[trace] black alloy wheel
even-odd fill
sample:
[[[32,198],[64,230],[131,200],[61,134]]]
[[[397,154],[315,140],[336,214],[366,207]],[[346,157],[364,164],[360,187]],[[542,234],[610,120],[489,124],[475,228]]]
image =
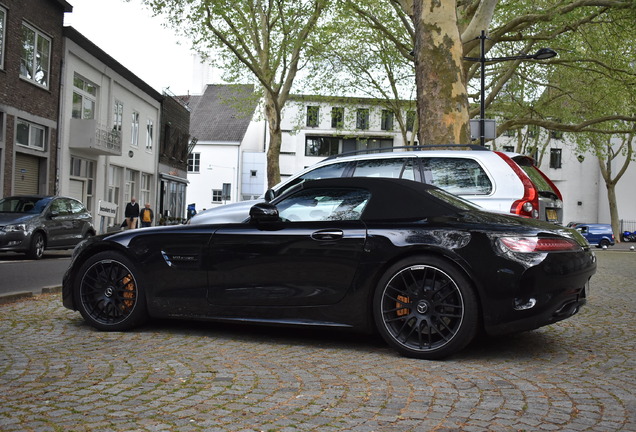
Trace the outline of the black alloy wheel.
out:
[[[374,316],[377,328],[387,343],[404,356],[425,359],[439,359],[458,352],[471,342],[476,333],[479,315],[477,301],[472,285],[463,273],[442,259],[432,256],[421,256],[404,260],[391,267],[380,281],[374,297]]]
[[[143,323],[147,318],[145,297],[140,284],[140,275],[131,261],[121,254],[113,252],[103,252],[97,254],[82,265],[76,280],[75,303],[83,317],[89,324],[98,329],[118,331],[130,329]]]
[[[43,234],[39,231],[33,233],[29,249],[27,253],[28,258],[35,259],[37,260],[42,258],[44,253],[45,247],[45,239]]]

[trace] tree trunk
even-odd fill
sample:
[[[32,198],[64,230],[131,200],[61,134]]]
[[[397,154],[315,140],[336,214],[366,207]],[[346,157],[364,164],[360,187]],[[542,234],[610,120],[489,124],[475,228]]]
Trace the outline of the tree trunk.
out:
[[[617,185],[613,182],[609,182],[611,183],[606,183],[607,192],[612,230],[614,234],[615,240],[618,244],[621,240],[620,225],[615,187]]]
[[[463,56],[463,49],[457,23],[456,0],[437,1],[433,0],[415,0],[413,7],[413,18],[415,30],[415,67],[416,75],[419,128],[418,132],[419,144],[466,144],[470,142],[468,99],[462,62]]]
[[[272,95],[266,93],[265,98],[265,114],[268,125],[269,133],[269,146],[267,152],[267,176],[268,188],[272,187],[280,182],[280,152],[282,140],[281,121],[281,115],[279,107]]]

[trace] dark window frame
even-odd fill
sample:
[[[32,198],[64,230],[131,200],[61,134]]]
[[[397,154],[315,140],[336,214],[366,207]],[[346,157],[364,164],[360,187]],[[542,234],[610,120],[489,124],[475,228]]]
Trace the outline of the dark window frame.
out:
[[[319,125],[319,115],[320,111],[319,106],[307,106],[306,109],[306,126],[309,127],[318,127]]]
[[[562,167],[562,149],[560,148],[551,148],[550,151],[550,168],[557,169],[561,169]]]
[[[370,125],[370,110],[367,108],[358,108],[356,112],[356,129],[361,130],[368,130]]]

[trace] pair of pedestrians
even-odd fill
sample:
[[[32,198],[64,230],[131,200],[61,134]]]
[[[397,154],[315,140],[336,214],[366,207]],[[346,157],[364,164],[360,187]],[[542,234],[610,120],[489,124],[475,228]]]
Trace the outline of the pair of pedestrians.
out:
[[[154,217],[154,211],[150,208],[150,204],[146,203],[143,209],[140,209],[135,197],[132,197],[130,202],[126,205],[125,212],[125,224],[128,229],[133,229],[137,227],[138,220],[142,221],[141,222],[141,227],[151,227]]]

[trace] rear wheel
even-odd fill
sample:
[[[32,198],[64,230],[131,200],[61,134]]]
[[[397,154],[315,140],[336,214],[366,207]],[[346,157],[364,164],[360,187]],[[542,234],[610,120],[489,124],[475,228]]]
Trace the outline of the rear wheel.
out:
[[[92,257],[83,264],[78,274],[74,291],[75,303],[83,317],[89,324],[98,329],[117,331],[126,330],[142,324],[147,318],[146,303],[143,291],[142,275],[128,258],[118,252],[102,252]]]
[[[471,283],[463,274],[445,260],[432,256],[417,256],[398,262],[387,271],[378,284],[374,297],[373,311],[377,328],[387,343],[405,356],[423,359],[439,359],[458,352],[474,339],[477,330],[479,313],[476,296]]]
[[[610,244],[609,240],[605,239],[602,239],[599,243],[597,247],[601,248],[606,247],[606,248],[610,246]]]
[[[27,257],[38,260],[42,258],[44,253],[45,247],[45,240],[44,235],[40,232],[36,232],[32,234],[31,242],[29,248],[27,252]]]

